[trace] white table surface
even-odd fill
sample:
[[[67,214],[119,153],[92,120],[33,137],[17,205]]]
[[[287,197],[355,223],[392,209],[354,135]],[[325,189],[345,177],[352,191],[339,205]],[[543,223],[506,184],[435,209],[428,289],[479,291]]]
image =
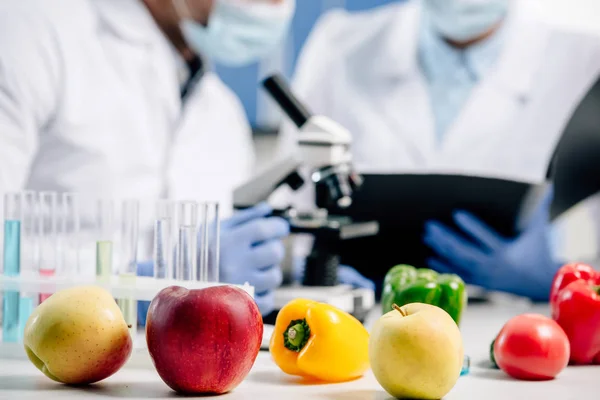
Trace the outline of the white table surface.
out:
[[[537,312],[548,315],[548,307],[530,305],[522,302],[509,303],[505,300],[493,305],[469,305],[461,325],[466,352],[471,358],[471,371],[469,375],[460,378],[455,388],[444,398],[450,400],[467,399],[486,400],[527,399],[562,400],[591,398],[597,394],[600,387],[600,367],[569,367],[553,381],[539,382],[528,382],[513,380],[500,371],[489,369],[488,354],[490,342],[506,321],[512,316],[526,312]],[[177,397],[162,381],[152,368],[130,365],[104,381],[86,389],[76,389],[52,382],[27,361],[0,359],[0,399],[36,399],[40,400],[71,399],[169,399]],[[244,382],[232,392],[218,398],[223,399],[278,399],[291,400],[295,399],[352,400],[386,400],[391,399],[378,384],[370,372],[360,379],[349,383],[309,385],[302,384],[298,379],[281,373],[266,352],[261,352],[253,369]],[[378,317],[375,313],[370,320]]]

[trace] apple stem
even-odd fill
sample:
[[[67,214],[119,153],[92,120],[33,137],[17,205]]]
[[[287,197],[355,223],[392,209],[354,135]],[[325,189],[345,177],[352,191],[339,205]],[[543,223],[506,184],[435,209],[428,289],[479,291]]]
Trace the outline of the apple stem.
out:
[[[594,286],[593,289],[596,293],[596,294],[600,295],[600,285],[598,286]]]
[[[403,317],[406,317],[406,314],[398,305],[394,304],[392,306],[394,310],[398,311]]]
[[[127,329],[131,329],[132,327],[132,326],[130,323],[127,327],[129,328]]]

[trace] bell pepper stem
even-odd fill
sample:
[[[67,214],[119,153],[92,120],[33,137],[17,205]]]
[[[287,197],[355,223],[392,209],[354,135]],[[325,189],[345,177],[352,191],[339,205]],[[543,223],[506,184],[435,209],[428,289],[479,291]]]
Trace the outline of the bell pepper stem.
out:
[[[398,305],[394,304],[392,306],[394,310],[398,311],[403,317],[406,317],[406,314]]]
[[[283,334],[284,336],[284,346],[289,350],[297,352],[301,351],[308,341],[310,334],[310,328],[307,323],[304,319],[301,320],[292,320]]]

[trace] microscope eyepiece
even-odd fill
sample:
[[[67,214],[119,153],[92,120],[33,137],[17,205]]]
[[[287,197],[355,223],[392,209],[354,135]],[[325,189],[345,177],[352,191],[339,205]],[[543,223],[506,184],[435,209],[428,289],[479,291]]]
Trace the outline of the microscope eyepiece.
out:
[[[311,118],[311,113],[296,97],[291,90],[284,78],[280,74],[276,74],[269,77],[263,81],[263,86],[272,98],[295,124],[299,129]]]

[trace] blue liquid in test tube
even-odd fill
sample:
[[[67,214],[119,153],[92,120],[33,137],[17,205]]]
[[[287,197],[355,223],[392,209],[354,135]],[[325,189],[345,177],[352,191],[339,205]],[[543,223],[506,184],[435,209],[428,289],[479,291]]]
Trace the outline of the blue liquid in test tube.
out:
[[[36,306],[37,301],[36,297],[28,296],[26,297],[20,297],[19,302],[19,315],[18,338],[19,342],[23,342],[25,327],[29,318],[33,311]]]
[[[21,228],[21,222],[17,220],[6,220],[4,226],[4,275],[9,276],[18,276],[20,272],[20,250]],[[19,292],[6,291],[3,297],[3,342],[17,342],[19,337]]]
[[[466,355],[465,354],[462,367],[460,376],[468,375],[470,371],[470,357]]]

